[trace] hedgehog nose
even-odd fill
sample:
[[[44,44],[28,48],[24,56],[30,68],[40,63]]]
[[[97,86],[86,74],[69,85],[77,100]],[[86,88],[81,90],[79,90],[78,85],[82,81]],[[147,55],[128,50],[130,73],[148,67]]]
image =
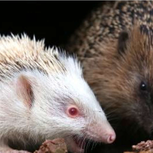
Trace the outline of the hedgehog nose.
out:
[[[99,130],[101,134],[101,141],[105,143],[109,144],[114,142],[116,138],[116,134],[112,127],[111,127],[109,123],[107,124],[105,124],[105,128],[103,124],[103,128],[102,126],[101,130]]]
[[[116,137],[115,132],[114,134],[108,135],[107,140],[108,145],[109,144],[115,141]]]

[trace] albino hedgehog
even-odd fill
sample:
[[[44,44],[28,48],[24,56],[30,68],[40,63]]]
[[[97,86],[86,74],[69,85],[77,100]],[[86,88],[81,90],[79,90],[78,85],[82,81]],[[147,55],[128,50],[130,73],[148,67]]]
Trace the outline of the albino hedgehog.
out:
[[[100,106],[93,93],[84,79],[82,75],[82,70],[79,63],[75,58],[68,56],[64,53],[59,52],[57,48],[44,48],[44,42],[42,41],[31,40],[25,35],[20,38],[19,36],[15,36],[1,37],[0,40],[0,151],[3,152],[7,151],[12,152],[20,152],[14,149],[26,150],[30,145],[34,146],[39,145],[46,139],[53,139],[57,137],[65,138],[69,150],[73,152],[83,152],[87,140],[90,139],[96,141],[107,143],[112,143],[115,139],[115,135],[114,131],[108,122],[103,111]],[[11,149],[15,146],[19,147]]]

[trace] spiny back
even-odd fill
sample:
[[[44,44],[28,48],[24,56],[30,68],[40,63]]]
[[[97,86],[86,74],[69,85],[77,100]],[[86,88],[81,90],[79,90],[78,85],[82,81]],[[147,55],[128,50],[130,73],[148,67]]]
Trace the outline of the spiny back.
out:
[[[140,1],[137,0],[133,1],[128,1],[108,2],[104,2],[100,3],[99,7],[95,8],[88,17],[72,36],[66,47],[66,50],[74,52],[79,56],[80,60],[84,61],[84,59],[91,58],[99,56],[103,54],[100,50],[100,48],[107,46],[108,46],[108,42],[112,41],[116,41],[116,39],[118,39],[120,33],[124,30],[129,30],[132,28],[136,21],[137,21],[141,24],[141,28],[146,31],[148,31],[148,29],[153,31],[152,29],[153,25],[153,1]]]
[[[60,54],[56,48],[48,48],[48,49],[44,47],[44,41],[36,41],[34,37],[32,41],[28,36],[24,35],[20,36],[22,37],[11,35],[13,36],[6,36],[8,37],[2,36],[0,38],[0,81],[3,77],[5,78],[9,77],[15,72],[17,72],[21,70],[25,70],[29,69],[33,70],[36,69],[43,72],[47,74],[54,71],[62,73],[63,72],[65,72],[65,68],[63,64],[61,62],[59,58]]]

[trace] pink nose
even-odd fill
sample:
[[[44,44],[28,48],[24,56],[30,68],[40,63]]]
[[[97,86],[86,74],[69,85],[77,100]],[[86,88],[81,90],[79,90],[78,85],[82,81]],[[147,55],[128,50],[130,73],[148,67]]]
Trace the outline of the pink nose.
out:
[[[116,137],[115,132],[114,134],[108,135],[107,139],[107,143],[109,143],[109,144],[115,141]]]
[[[99,124],[90,124],[86,130],[85,133],[90,136],[93,137],[93,140],[96,141],[108,144],[113,143],[116,138],[116,135],[114,130],[109,123],[105,121],[106,122],[102,122]]]

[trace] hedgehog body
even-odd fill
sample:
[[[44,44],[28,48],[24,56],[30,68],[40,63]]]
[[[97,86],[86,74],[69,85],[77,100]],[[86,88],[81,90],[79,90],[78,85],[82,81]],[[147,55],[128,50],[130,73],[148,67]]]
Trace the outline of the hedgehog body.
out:
[[[39,145],[46,139],[51,139],[59,137],[65,138],[69,149],[73,152],[83,152],[84,148],[80,145],[85,142],[85,139],[91,139],[108,143],[114,142],[115,134],[107,120],[104,113],[94,95],[92,91],[84,80],[82,75],[82,71],[80,65],[76,59],[65,54],[59,51],[55,48],[51,48],[45,49],[43,41],[31,40],[25,35],[20,38],[19,36],[1,37],[0,40],[0,87],[1,91],[0,98],[0,151],[10,150],[12,153],[11,146],[15,149],[26,149],[29,147]],[[87,117],[90,113],[91,117]],[[75,142],[80,142],[79,145]]]

